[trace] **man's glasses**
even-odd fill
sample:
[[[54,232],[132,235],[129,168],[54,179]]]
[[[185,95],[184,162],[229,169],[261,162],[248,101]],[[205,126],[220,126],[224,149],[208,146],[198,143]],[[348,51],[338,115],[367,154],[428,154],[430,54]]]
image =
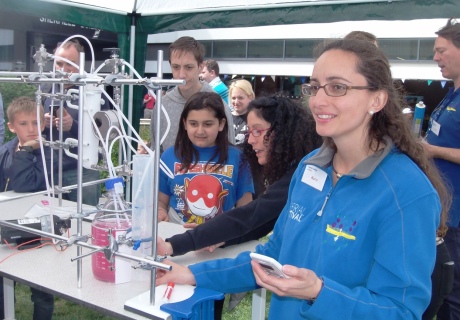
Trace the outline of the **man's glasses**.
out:
[[[271,128],[267,128],[265,129],[255,129],[247,131],[244,132],[245,137],[246,139],[250,137],[249,136],[251,133],[254,137],[258,137],[262,135],[262,132],[269,130]]]
[[[366,86],[348,86],[344,84],[338,83],[329,83],[322,86],[314,84],[302,84],[301,89],[303,94],[309,96],[316,96],[319,90],[323,88],[327,96],[337,97],[346,95],[347,91],[353,89],[363,90],[366,89],[375,89],[374,87]]]

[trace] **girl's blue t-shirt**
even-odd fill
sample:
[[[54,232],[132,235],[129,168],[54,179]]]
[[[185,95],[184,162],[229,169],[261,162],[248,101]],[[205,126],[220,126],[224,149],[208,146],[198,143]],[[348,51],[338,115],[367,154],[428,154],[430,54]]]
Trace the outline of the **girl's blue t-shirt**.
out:
[[[216,146],[205,148],[194,146],[198,151],[200,155],[200,161],[192,168],[186,171],[180,170],[181,166],[181,161],[175,156],[174,147],[168,148],[160,158],[174,175],[174,179],[170,178],[160,169],[160,177],[159,190],[170,197],[170,207],[174,209],[178,219],[171,219],[183,221],[183,223],[192,222],[200,224],[234,207],[239,199],[247,192],[254,193],[254,189],[252,177],[249,166],[247,161],[243,161],[241,149],[233,146],[229,146],[228,159],[222,167],[217,170],[211,167],[217,162],[213,160],[207,163],[214,153]]]

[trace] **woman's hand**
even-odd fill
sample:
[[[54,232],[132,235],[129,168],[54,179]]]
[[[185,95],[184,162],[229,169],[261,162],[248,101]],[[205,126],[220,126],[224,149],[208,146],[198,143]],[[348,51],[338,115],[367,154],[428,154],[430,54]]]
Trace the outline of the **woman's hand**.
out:
[[[184,228],[188,228],[192,229],[198,226],[198,224],[196,223],[186,223],[182,226],[184,226]]]
[[[169,282],[173,282],[177,284],[182,284],[195,285],[196,283],[194,276],[188,267],[183,266],[175,263],[169,260],[164,260],[163,263],[172,266],[172,270],[168,271],[157,268],[156,279],[156,286],[169,283]]]
[[[169,221],[169,217],[168,212],[165,208],[161,207],[159,207],[158,210],[158,222],[164,221],[168,222]]]
[[[157,254],[161,256],[171,256],[173,253],[173,248],[171,244],[172,243],[166,242],[160,237],[157,237]]]
[[[313,271],[289,265],[284,265],[282,271],[291,278],[280,279],[274,276],[268,275],[256,261],[251,261],[253,271],[257,284],[271,291],[280,296],[286,296],[293,297],[304,300],[309,300],[318,296],[323,286],[323,282]]]
[[[208,251],[212,253],[214,250],[224,245],[225,243],[226,242],[222,242],[220,243],[206,247],[203,248],[198,250],[199,251]]]

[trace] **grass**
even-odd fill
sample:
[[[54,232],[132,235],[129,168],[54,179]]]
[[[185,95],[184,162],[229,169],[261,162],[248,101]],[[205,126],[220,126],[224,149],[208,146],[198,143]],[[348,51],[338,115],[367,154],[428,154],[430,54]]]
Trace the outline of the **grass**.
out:
[[[105,315],[97,311],[84,307],[72,302],[67,301],[58,297],[55,297],[55,304],[53,316],[53,320],[84,320],[88,319],[95,320],[110,320],[117,319]],[[17,320],[29,320],[33,318],[33,304],[30,299],[30,288],[17,282],[15,289],[15,315]],[[222,318],[224,320],[242,320],[251,319],[252,313],[252,293],[248,293],[238,305],[230,312],[228,310],[228,295],[226,296]],[[267,318],[271,295],[271,293],[267,291],[266,318]],[[266,242],[269,237],[265,237],[259,240],[262,242]]]
[[[80,320],[84,319],[101,320],[112,320],[117,318],[110,317],[93,310],[65,300],[55,296],[55,304],[53,316],[53,320]],[[33,304],[30,299],[30,289],[26,286],[18,283],[16,284],[15,295],[16,300],[15,307],[15,315],[17,320],[29,320],[33,318]],[[252,294],[248,293],[238,305],[230,313],[227,309],[228,305],[228,297],[226,297],[222,319],[225,320],[232,320],[251,319],[252,311]],[[266,315],[268,315],[268,310],[270,298],[271,296],[269,291],[267,294]]]
[[[83,319],[102,320],[111,320],[115,318],[104,315],[96,311],[65,300],[55,296],[55,303],[53,316],[53,320],[79,320]],[[33,304],[30,298],[31,295],[29,287],[21,284],[17,283],[15,289],[15,316],[17,320],[29,320],[33,318]]]
[[[224,320],[242,320],[251,319],[252,315],[252,293],[248,293],[238,305],[230,312],[227,309],[228,301],[228,297],[226,296],[222,318]],[[267,296],[265,314],[265,319],[269,318],[268,317],[268,311],[270,303],[271,292],[267,292]]]
[[[84,319],[99,320],[112,320],[116,318],[105,315],[97,311],[84,307],[72,302],[67,301],[56,296],[53,316],[53,320],[80,320]],[[33,304],[30,299],[30,288],[17,282],[15,289],[15,316],[17,320],[29,320],[33,318]],[[232,311],[228,311],[228,297],[227,295],[224,305],[224,310],[222,316],[222,320],[240,320],[251,319],[252,313],[252,293],[248,293],[243,299]],[[149,128],[145,126],[141,126],[140,131],[140,137],[147,140],[150,139]],[[271,293],[267,291],[266,316],[268,315],[269,301],[270,301]],[[112,153],[112,159],[114,163],[118,163],[117,152]],[[265,237],[259,240],[265,243],[269,238]]]

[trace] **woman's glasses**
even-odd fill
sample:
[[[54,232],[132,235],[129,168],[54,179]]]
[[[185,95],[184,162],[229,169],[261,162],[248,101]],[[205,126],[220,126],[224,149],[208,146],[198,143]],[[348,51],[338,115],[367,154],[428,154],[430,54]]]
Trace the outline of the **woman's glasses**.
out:
[[[250,133],[251,134],[255,137],[258,137],[262,135],[262,132],[269,130],[271,128],[268,128],[264,129],[255,129],[247,131],[244,132],[245,138],[249,138]]]
[[[353,89],[363,90],[366,89],[375,89],[374,87],[366,86],[348,86],[344,84],[338,83],[329,83],[322,86],[314,84],[303,84],[301,87],[303,94],[309,96],[316,96],[319,90],[323,88],[327,96],[337,97],[346,95],[347,91]]]

